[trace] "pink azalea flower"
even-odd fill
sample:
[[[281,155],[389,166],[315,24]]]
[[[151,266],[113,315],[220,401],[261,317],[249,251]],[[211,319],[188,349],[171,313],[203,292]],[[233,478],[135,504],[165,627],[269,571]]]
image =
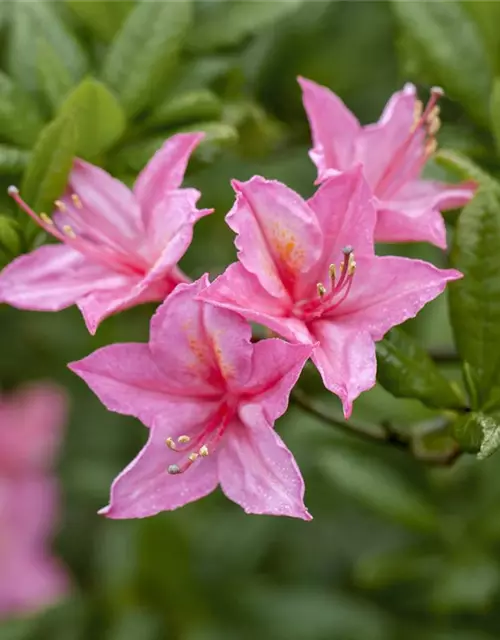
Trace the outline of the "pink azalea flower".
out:
[[[375,341],[380,340],[389,329],[413,316],[429,301],[443,291],[447,282],[462,276],[456,270],[441,270],[423,261],[397,257],[375,257],[373,239],[376,214],[369,187],[358,168],[326,180],[307,203],[296,193],[281,183],[256,177],[244,183],[232,182],[238,199],[226,219],[230,227],[237,233],[238,263],[233,264],[200,295],[200,299],[243,314],[248,319],[266,326],[289,340],[316,344],[312,356],[326,386],[342,400],[346,418],[351,414],[353,400],[363,391],[373,386],[376,378]]]
[[[0,400],[0,616],[14,615],[38,609],[53,603],[65,595],[69,588],[69,581],[61,564],[50,552],[49,543],[57,518],[58,494],[56,482],[48,470],[60,439],[62,422],[65,416],[65,398],[57,388],[47,385],[33,385]]]
[[[427,241],[446,249],[446,230],[440,211],[465,205],[473,197],[476,183],[448,184],[419,178],[422,170],[437,146],[435,136],[440,126],[438,100],[443,92],[438,88],[431,89],[431,97],[425,108],[418,99],[414,85],[406,84],[402,90],[392,95],[378,123],[362,126],[340,98],[327,88],[303,78],[298,78],[303,91],[303,102],[310,124],[314,146],[309,155],[318,169],[318,182],[337,172],[349,169],[358,163],[362,165],[365,177],[375,195],[377,211],[376,241],[387,242]]]
[[[136,518],[174,509],[207,495],[220,484],[227,497],[241,505],[246,512],[293,516],[307,520],[311,518],[303,503],[304,484],[294,459],[273,428],[275,420],[285,412],[289,394],[311,352],[309,345],[293,345],[273,338],[252,345],[250,325],[239,315],[195,300],[195,296],[209,283],[206,276],[191,285],[180,285],[160,307],[152,320],[149,344],[119,344],[105,347],[69,367],[80,375],[110,410],[138,417],[151,429],[148,443],[135,460],[117,477],[112,486],[110,504],[100,512],[112,518]]]
[[[191,242],[194,222],[212,210],[198,210],[195,205],[201,194],[197,190],[180,188],[190,154],[203,137],[202,133],[173,135],[155,155],[139,176],[132,191],[101,169],[81,160],[75,161],[66,192],[56,203],[57,209],[52,218],[43,213],[37,214],[24,203],[15,187],[9,189],[10,195],[42,228],[63,243],[41,246],[30,254],[18,257],[0,273],[0,301],[22,309],[56,311],[75,304],[80,308],[90,333],[94,333],[102,320],[113,313],[147,301],[162,301],[179,282],[185,282],[189,280],[176,266]]]

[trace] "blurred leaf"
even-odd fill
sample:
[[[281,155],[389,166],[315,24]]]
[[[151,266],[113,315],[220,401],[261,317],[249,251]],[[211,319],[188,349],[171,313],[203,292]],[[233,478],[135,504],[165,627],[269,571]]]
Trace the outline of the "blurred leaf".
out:
[[[0,135],[10,141],[19,145],[29,147],[34,143],[39,133],[43,126],[43,121],[36,104],[21,88],[17,86],[11,78],[0,71]]]
[[[161,620],[152,616],[148,610],[132,609],[127,608],[122,611],[121,616],[112,627],[110,631],[106,636],[106,640],[156,640],[163,635],[165,630],[161,624]]]
[[[500,3],[493,1],[476,1],[462,0],[461,4],[473,19],[476,23],[480,31],[493,68],[496,72],[500,72],[500,32],[497,25],[500,24]]]
[[[39,89],[40,83],[38,68],[39,44],[40,38],[44,39],[54,51],[54,55],[63,63],[75,85],[85,73],[88,65],[85,53],[78,42],[65,26],[50,3],[38,1],[39,2],[13,2],[12,21],[7,60],[7,69],[16,81],[27,91],[35,92]]]
[[[153,103],[159,88],[163,88],[174,70],[183,41],[191,20],[192,11],[191,0],[184,0],[180,2],[149,2],[142,0],[132,10],[112,44],[104,61],[102,73],[104,79],[117,93],[128,115],[136,114]]]
[[[244,38],[281,19],[298,8],[304,0],[285,0],[279,1],[257,0],[221,0],[208,4],[207,2],[189,37],[189,46],[195,51],[207,51],[239,44]]]
[[[17,256],[20,253],[21,243],[19,235],[19,224],[13,219],[4,215],[0,215],[0,247],[13,257]]]
[[[487,400],[492,387],[499,384],[500,364],[500,253],[497,249],[500,245],[500,195],[493,188],[482,187],[471,202],[464,208],[459,218],[453,242],[450,258],[452,265],[464,274],[464,278],[450,284],[449,293],[450,315],[458,350],[462,360],[468,364],[477,383],[479,407]]]
[[[481,413],[479,421],[483,434],[483,438],[478,456],[478,459],[482,460],[488,457],[497,451],[500,446],[500,422],[491,416],[483,415]]]
[[[403,0],[391,0],[394,13],[402,29],[402,37],[408,35],[414,44],[414,55],[419,57],[424,68],[434,84],[442,85],[452,98],[459,101],[475,120],[486,127],[489,121],[487,108],[491,83],[491,68],[479,33],[475,24],[459,2],[452,0],[445,2],[410,2]]]
[[[0,144],[0,174],[11,175],[20,174],[26,167],[30,158],[30,153],[27,151],[6,145]]]
[[[446,570],[440,572],[437,576],[437,581],[431,595],[434,607],[441,612],[483,611],[487,609],[492,602],[500,585],[500,570],[494,559],[481,553],[472,553],[465,548],[461,554],[453,558],[451,562],[446,565]]]
[[[65,188],[75,155],[77,142],[75,126],[71,118],[61,117],[50,123],[42,132],[33,150],[30,162],[26,170],[22,184],[21,191],[25,200],[34,210],[39,212],[52,210],[54,200],[60,196]]]
[[[222,111],[222,104],[218,97],[211,91],[207,89],[200,89],[200,90],[177,94],[169,96],[166,100],[153,110],[152,114],[148,117],[147,124],[151,126],[172,126],[199,120],[208,120],[220,118]]]
[[[396,397],[411,398],[417,398],[429,407],[438,408],[458,408],[463,407],[464,403],[459,394],[442,374],[424,349],[411,337],[401,329],[395,328],[383,340],[377,343],[377,379],[386,389]]]
[[[435,511],[432,505],[427,502],[426,498],[393,469],[378,460],[357,454],[348,450],[332,450],[320,458],[320,465],[327,478],[346,493],[380,514],[409,527],[424,530],[433,530],[437,524]]]
[[[452,151],[447,149],[437,151],[434,157],[436,163],[452,172],[463,180],[471,180],[475,181],[479,184],[483,184],[489,186],[495,186],[500,189],[500,185],[485,171],[466,156],[456,151]]]
[[[126,123],[124,111],[114,95],[108,90],[104,84],[92,78],[87,78],[70,94],[61,106],[60,114],[69,116],[73,119],[78,133],[77,154],[85,159],[91,159],[110,148],[121,136],[125,129]]]
[[[66,3],[80,20],[86,26],[99,38],[107,42],[111,42],[126,18],[134,6],[134,2],[125,0],[66,0]]]
[[[47,100],[53,112],[57,110],[62,101],[75,84],[69,71],[60,57],[47,40],[43,38],[39,38],[38,43],[38,67],[40,78],[40,87]]]
[[[457,441],[453,438],[449,422],[441,422],[441,424],[430,424],[415,428],[412,434],[412,450],[416,458],[428,461],[450,459],[457,453]]]
[[[490,103],[491,117],[491,126],[493,134],[495,138],[496,143],[498,152],[500,153],[500,77],[496,77],[494,81]]]
[[[396,550],[376,555],[362,556],[356,564],[354,575],[355,581],[364,588],[379,589],[406,582],[425,579],[434,575],[439,568],[439,557],[435,555],[428,555],[419,547]]]
[[[465,415],[458,416],[452,426],[453,436],[459,444],[462,450],[473,453],[477,453],[480,449],[483,437],[480,414],[473,412]]]

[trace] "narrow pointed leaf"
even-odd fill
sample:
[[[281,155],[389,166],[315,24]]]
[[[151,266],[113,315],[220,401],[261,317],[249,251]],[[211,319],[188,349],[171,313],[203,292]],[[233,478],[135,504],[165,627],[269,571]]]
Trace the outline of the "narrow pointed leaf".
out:
[[[134,2],[123,0],[102,0],[96,1],[66,0],[66,3],[82,23],[92,31],[96,37],[106,42],[111,42],[121,27],[124,21],[134,6]]]
[[[149,2],[141,0],[127,18],[112,44],[104,61],[102,76],[106,83],[116,91],[128,115],[136,114],[154,102],[159,91],[163,90],[177,64],[178,56],[191,20],[192,9],[190,0],[179,2]]]
[[[206,89],[196,91],[192,91],[180,94],[170,96],[154,110],[148,120],[148,126],[176,126],[194,121],[218,119],[222,112],[222,104],[219,98],[211,91]]]

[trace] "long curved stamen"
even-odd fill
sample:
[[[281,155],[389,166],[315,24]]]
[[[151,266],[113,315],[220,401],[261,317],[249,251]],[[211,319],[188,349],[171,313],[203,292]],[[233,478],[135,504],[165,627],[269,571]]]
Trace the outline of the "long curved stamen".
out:
[[[432,87],[430,91],[430,98],[424,110],[421,103],[418,99],[415,104],[415,119],[407,137],[403,143],[395,153],[383,174],[374,188],[374,192],[380,195],[389,187],[395,172],[401,172],[408,160],[405,156],[410,146],[418,132],[423,130],[425,134],[423,161],[420,157],[419,159],[422,164],[434,153],[437,147],[435,136],[439,129],[441,124],[437,102],[444,94],[443,89],[439,87]],[[415,158],[410,158],[409,162],[415,162]]]

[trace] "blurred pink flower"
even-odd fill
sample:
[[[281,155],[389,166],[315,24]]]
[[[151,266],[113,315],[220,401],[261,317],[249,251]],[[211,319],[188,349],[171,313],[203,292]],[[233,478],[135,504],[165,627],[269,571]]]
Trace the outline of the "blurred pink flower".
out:
[[[376,214],[370,190],[359,167],[332,177],[324,183],[307,203],[296,193],[281,183],[256,177],[244,183],[232,182],[238,199],[226,219],[230,227],[237,233],[236,244],[239,262],[232,265],[200,294],[200,299],[243,314],[246,318],[266,326],[289,340],[315,344],[312,356],[327,388],[340,397],[347,418],[351,413],[353,399],[376,383],[375,341],[380,340],[390,328],[414,316],[427,303],[443,291],[447,281],[462,277],[456,270],[441,270],[423,261],[397,257],[375,257],[373,239]]]
[[[475,183],[450,184],[420,179],[421,172],[436,148],[435,136],[440,126],[438,102],[442,89],[432,88],[430,100],[425,108],[417,98],[415,85],[406,84],[402,90],[393,94],[386,106],[379,121],[363,127],[338,96],[327,88],[303,78],[298,78],[303,91],[303,102],[310,124],[314,146],[309,155],[318,169],[318,182],[335,173],[349,169],[358,163],[362,165],[364,174],[376,197],[377,219],[375,236],[377,241],[390,242],[427,241],[446,249],[446,229],[440,211],[462,206],[472,198],[476,187]]]
[[[102,348],[81,361],[71,364],[70,368],[84,379],[109,410],[138,417],[151,428],[149,441],[135,460],[117,477],[112,486],[110,504],[100,512],[112,518],[130,518],[143,517],[179,507],[207,495],[220,484],[227,497],[241,505],[246,512],[293,516],[307,520],[311,518],[303,503],[304,484],[294,459],[273,428],[275,420],[285,412],[289,394],[311,352],[309,345],[292,345],[275,338],[251,344],[251,328],[240,315],[194,300],[195,296],[209,283],[206,276],[191,285],[180,285],[160,307],[152,320],[149,344],[118,344]]]
[[[69,581],[62,566],[52,555],[49,548],[49,540],[53,532],[57,518],[58,493],[56,480],[50,474],[49,469],[59,441],[66,408],[65,396],[54,386],[39,384],[24,388],[11,396],[0,399],[0,616],[16,615],[48,606],[64,596],[69,588]]]
[[[132,192],[124,185],[99,168],[80,160],[75,160],[65,195],[56,202],[57,209],[52,218],[43,213],[37,214],[23,202],[16,188],[11,187],[9,193],[24,210],[45,230],[64,243],[44,246],[15,260],[0,273],[0,301],[22,309],[56,311],[76,303],[80,309],[90,332],[94,334],[101,320],[116,312],[149,301],[162,301],[178,283],[189,281],[176,265],[191,243],[194,223],[212,210],[199,210],[195,207],[201,193],[194,189],[180,187],[190,154],[203,137],[203,133],[173,135],[155,155],[137,179]]]

